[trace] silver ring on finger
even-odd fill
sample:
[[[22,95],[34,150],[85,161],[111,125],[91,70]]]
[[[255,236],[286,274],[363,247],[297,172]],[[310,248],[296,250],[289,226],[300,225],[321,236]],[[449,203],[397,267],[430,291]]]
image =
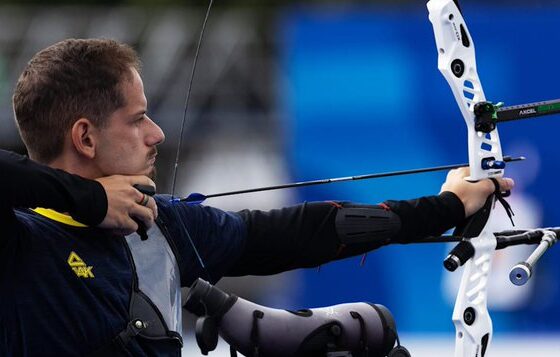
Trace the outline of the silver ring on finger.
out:
[[[144,206],[148,206],[147,205],[149,201],[149,196],[143,193],[143,198],[141,202],[140,201],[140,205]]]

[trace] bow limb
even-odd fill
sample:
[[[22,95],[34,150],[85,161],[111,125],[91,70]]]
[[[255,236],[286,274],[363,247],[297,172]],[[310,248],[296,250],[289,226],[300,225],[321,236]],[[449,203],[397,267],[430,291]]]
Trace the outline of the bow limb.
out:
[[[438,52],[438,67],[450,85],[468,129],[468,146],[470,175],[469,180],[475,181],[487,178],[503,177],[504,165],[499,137],[497,128],[487,133],[475,131],[475,104],[486,101],[477,72],[474,44],[458,5],[458,0],[430,0],[427,5],[429,12],[429,18],[433,26]],[[459,252],[451,257],[451,264],[463,253],[464,257],[456,266],[466,262],[453,314],[453,320],[456,330],[455,357],[484,357],[492,336],[492,322],[487,309],[487,285],[496,244],[496,239],[489,227],[493,219],[496,196],[492,195],[481,210],[459,231],[464,238],[464,244],[458,246]],[[469,253],[462,252],[466,247]]]

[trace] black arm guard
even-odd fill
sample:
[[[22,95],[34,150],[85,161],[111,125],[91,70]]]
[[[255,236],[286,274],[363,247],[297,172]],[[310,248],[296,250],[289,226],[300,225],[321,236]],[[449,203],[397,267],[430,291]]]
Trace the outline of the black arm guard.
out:
[[[401,220],[396,214],[381,206],[353,205],[343,205],[338,211],[335,220],[336,230],[341,243],[347,246],[358,244],[370,244],[374,243],[375,246],[382,246],[390,243],[392,238],[401,230]]]

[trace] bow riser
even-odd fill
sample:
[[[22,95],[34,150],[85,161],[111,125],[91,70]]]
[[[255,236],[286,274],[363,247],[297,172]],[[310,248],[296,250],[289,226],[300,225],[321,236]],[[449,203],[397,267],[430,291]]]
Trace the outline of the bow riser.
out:
[[[449,83],[462,114],[468,128],[468,142],[470,175],[469,180],[475,181],[486,178],[503,176],[503,169],[488,169],[483,167],[485,162],[494,161],[503,161],[501,146],[497,129],[487,134],[475,130],[474,104],[486,101],[477,71],[475,52],[475,47],[462,15],[454,1],[450,0],[430,0],[427,5],[429,12],[429,18],[433,26],[438,53],[438,68]]]

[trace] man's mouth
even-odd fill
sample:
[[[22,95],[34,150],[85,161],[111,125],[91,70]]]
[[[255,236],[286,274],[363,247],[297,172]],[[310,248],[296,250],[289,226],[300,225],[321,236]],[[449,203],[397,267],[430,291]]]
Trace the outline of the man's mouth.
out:
[[[148,157],[148,164],[152,166],[155,165],[157,155],[157,151],[154,150],[154,151],[149,154]]]

